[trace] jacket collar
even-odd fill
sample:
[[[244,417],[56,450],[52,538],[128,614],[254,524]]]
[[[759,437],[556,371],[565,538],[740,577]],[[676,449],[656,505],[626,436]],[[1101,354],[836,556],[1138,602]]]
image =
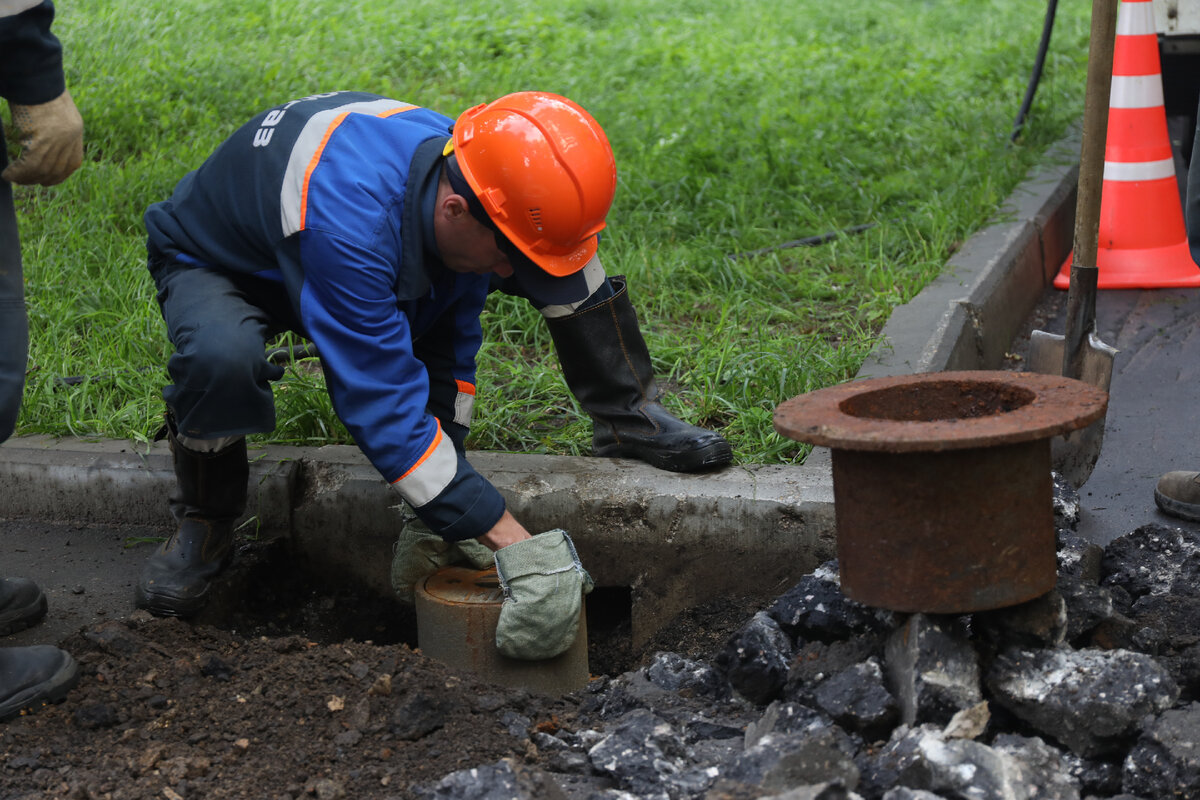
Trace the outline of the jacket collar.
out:
[[[411,160],[406,186],[401,222],[402,262],[399,266],[396,289],[397,299],[401,301],[417,299],[427,294],[431,285],[432,275],[443,268],[433,232],[433,213],[435,205],[442,151],[449,137],[435,137],[419,144]]]

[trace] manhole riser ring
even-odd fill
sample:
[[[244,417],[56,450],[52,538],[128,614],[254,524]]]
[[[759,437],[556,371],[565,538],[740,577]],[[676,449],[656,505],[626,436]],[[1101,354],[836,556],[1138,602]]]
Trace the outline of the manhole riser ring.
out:
[[[1050,441],[1053,436],[1083,427],[1103,416],[1108,395],[1089,384],[1056,376],[971,370],[862,380],[803,395],[781,404],[775,412],[776,430],[788,437],[829,447],[832,451],[838,560],[843,592],[863,604],[904,612],[965,613],[1009,606],[1030,600],[1054,588],[1057,571],[1052,501]]]
[[[998,447],[940,452],[889,454],[833,450],[835,509],[840,579],[843,592],[860,603],[904,612],[965,613],[1009,606],[1030,600],[1052,590],[1057,579],[1048,440]]]
[[[590,678],[588,666],[588,643],[585,608],[581,608],[577,635],[571,646],[559,656],[544,661],[525,661],[506,658],[496,650],[495,635],[503,600],[494,569],[481,571],[452,566],[442,568],[415,587],[415,606],[418,629],[418,646],[425,655],[455,668],[472,672],[493,683],[532,690],[542,694],[559,695],[582,688]]]

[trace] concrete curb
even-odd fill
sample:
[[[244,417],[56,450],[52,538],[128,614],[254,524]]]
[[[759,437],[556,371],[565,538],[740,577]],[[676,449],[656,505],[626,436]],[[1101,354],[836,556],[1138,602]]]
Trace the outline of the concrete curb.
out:
[[[771,599],[835,552],[832,480],[828,450],[817,449],[802,466],[743,465],[712,474],[677,476],[637,462],[594,458],[473,453],[471,462],[503,492],[514,513],[533,531],[562,526],[572,532],[582,559],[600,586],[629,588],[635,645],[643,643],[681,610],[719,594]],[[896,308],[883,331],[882,342],[860,370],[858,378],[956,369],[995,369],[1070,249],[1079,140],[1077,131],[1059,143],[1008,200],[997,221],[973,236],[951,259],[944,273],[910,302]],[[387,594],[391,548],[398,530],[397,498],[354,446],[315,448],[264,447],[251,450],[253,491],[246,521],[265,535],[286,537],[292,552],[327,575],[358,581]],[[145,446],[127,442],[17,437],[0,446],[0,502],[10,518],[171,527],[166,499],[174,483],[170,455],[164,445]]]

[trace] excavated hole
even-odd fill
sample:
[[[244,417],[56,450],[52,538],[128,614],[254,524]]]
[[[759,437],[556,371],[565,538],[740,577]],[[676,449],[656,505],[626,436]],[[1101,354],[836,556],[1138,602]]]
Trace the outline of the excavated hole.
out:
[[[320,575],[289,551],[283,539],[262,542],[250,542],[239,548],[235,562],[218,581],[209,604],[198,621],[248,638],[301,636],[316,644],[333,644],[349,640],[385,645],[404,644],[415,649],[418,643],[415,611],[409,606],[348,581],[333,581]],[[636,667],[647,652],[635,652],[632,646],[632,601],[629,587],[598,587],[588,595],[586,604],[589,648],[589,669],[592,675],[616,675]]]
[[[947,380],[897,386],[865,392],[845,399],[838,406],[844,414],[860,418],[918,422],[927,422],[985,417],[1010,412],[1027,405],[1035,399],[1035,393],[1025,388],[998,382],[976,381],[951,381]]]

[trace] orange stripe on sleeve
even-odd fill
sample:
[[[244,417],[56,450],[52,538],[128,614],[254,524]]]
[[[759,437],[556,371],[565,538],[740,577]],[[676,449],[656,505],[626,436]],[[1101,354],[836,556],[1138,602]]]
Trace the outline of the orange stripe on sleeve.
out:
[[[408,104],[379,113],[377,116],[381,118],[386,118],[418,107],[416,105]]]
[[[393,483],[398,483],[413,474],[436,450],[442,439],[442,430],[439,422],[437,430],[436,436],[422,456],[417,461],[412,467]]]
[[[459,392],[474,396],[476,393],[476,389],[475,385],[461,380],[455,380]]]

